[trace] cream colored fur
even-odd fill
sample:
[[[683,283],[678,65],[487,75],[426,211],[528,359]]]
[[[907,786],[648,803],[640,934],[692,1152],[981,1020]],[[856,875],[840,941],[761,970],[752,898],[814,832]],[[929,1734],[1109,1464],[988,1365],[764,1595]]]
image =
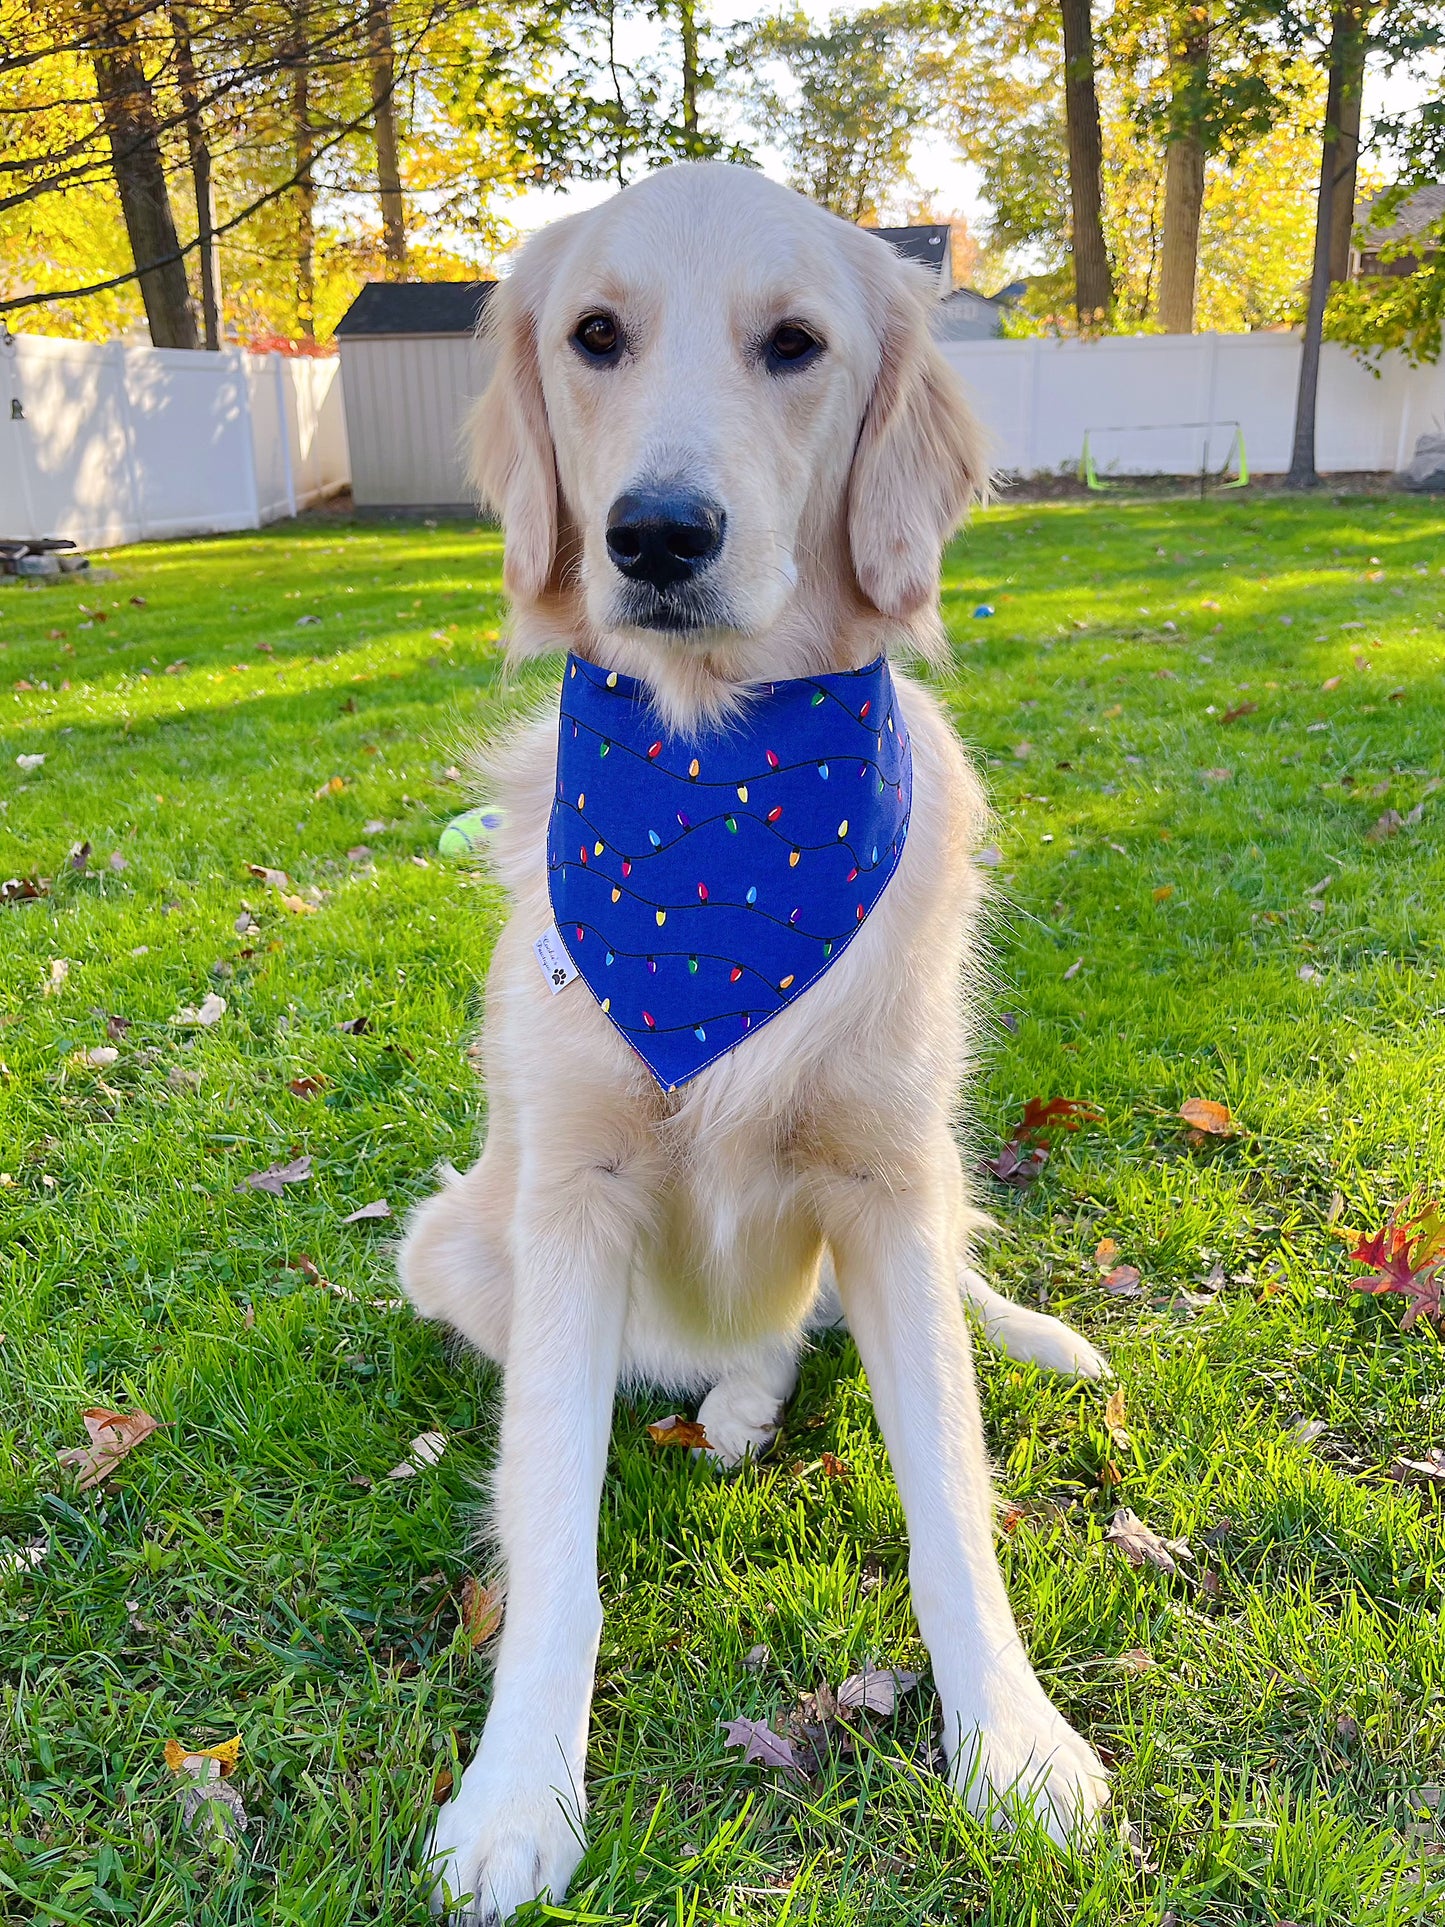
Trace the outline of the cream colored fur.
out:
[[[1090,1824],[1108,1795],[1099,1759],[1048,1702],[1021,1645],[993,1551],[989,1478],[963,1305],[974,1304],[990,1338],[1050,1368],[1098,1376],[1104,1361],[1068,1328],[999,1297],[969,1265],[974,1214],[951,1127],[968,1054],[984,796],[936,699],[900,669],[895,678],[913,742],[915,806],[896,875],[845,953],[804,997],[674,1095],[664,1095],[579,982],[553,998],[531,949],[549,923],[544,834],[554,786],[554,706],[495,753],[490,790],[509,810],[496,861],[512,909],[488,972],[483,1057],[489,1124],[481,1159],[413,1214],[401,1256],[402,1282],[420,1313],[451,1325],[505,1371],[494,1519],[508,1578],[491,1709],[475,1756],[434,1828],[439,1897],[472,1894],[470,1919],[496,1922],[541,1892],[560,1900],[582,1850],[586,1738],[601,1612],[596,1564],[598,1510],[615,1388],[626,1375],[697,1393],[714,1455],[729,1465],[772,1442],[807,1327],[844,1311],[862,1357],[910,1527],[913,1598],[940,1699],[950,1776],[975,1812],[1019,1795],[1058,1839]],[[517,650],[563,650],[645,678],[677,725],[746,701],[747,684],[937,650],[936,581],[940,547],[986,479],[977,429],[927,329],[928,292],[883,243],[740,167],[673,167],[529,242],[491,305],[498,368],[475,421],[476,478],[503,518]],[[604,535],[608,505],[638,477],[684,475],[726,507],[727,543],[712,570],[727,616],[705,632],[659,633],[622,627]],[[813,367],[777,375],[759,364],[757,343],[784,320],[807,325],[825,346]],[[630,351],[615,367],[590,366],[568,340],[582,316],[603,308],[621,319]]]

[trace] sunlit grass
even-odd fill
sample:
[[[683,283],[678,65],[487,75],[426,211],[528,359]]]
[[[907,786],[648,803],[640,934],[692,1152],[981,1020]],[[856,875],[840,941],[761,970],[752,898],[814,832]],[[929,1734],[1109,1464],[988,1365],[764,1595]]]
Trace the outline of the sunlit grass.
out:
[[[1034,1095],[1088,1098],[1104,1121],[1062,1141],[1034,1190],[986,1196],[1001,1228],[989,1264],[1006,1289],[1057,1308],[1109,1349],[1128,1403],[1128,1449],[1104,1428],[1102,1395],[991,1360],[981,1374],[1002,1497],[1024,1508],[1001,1548],[1029,1647],[1068,1714],[1117,1760],[1117,1808],[1140,1832],[1063,1863],[1032,1839],[983,1837],[926,1773],[933,1702],[922,1688],[872,1744],[808,1787],[780,1785],[722,1751],[720,1719],[769,1712],[864,1659],[919,1664],[900,1511],[852,1347],[829,1340],[809,1359],[776,1461],[727,1484],[646,1440],[665,1404],[619,1404],[601,1538],[607,1612],[594,1731],[592,1845],[563,1920],[766,1924],[979,1921],[994,1927],[1144,1927],[1160,1921],[1374,1926],[1445,1918],[1436,1809],[1445,1718],[1439,1501],[1381,1473],[1444,1439],[1440,1344],[1349,1289],[1337,1224],[1374,1226],[1392,1199],[1445,1186],[1445,856],[1445,540],[1428,502],[1315,500],[1003,506],[949,553],[944,607],[957,650],[941,686],[996,798],[995,1000],[983,1019],[972,1137],[991,1149]],[[458,1637],[454,1593],[491,1436],[490,1382],[389,1301],[387,1226],[342,1226],[344,1212],[384,1195],[399,1217],[441,1157],[468,1159],[484,1100],[465,1056],[501,907],[492,887],[436,858],[437,830],[466,800],[450,769],[460,743],[546,680],[503,675],[496,535],[321,521],[252,536],[119,552],[114,581],[0,591],[0,875],[49,878],[50,895],[0,912],[0,1550],[43,1541],[43,1565],[0,1580],[0,1921],[414,1923],[427,1918],[414,1847],[438,1770],[480,1730],[487,1670]],[[235,1847],[182,1831],[163,1740],[208,1744],[239,1730],[250,1833]],[[89,1405],[140,1406],[167,1422],[102,1492],[79,1496],[54,1463]],[[1116,1504],[1197,1552],[1189,1580],[1131,1571],[1101,1540]],[[1228,1103],[1239,1135],[1192,1149],[1176,1111],[1189,1095]],[[1143,1300],[1109,1298],[1092,1259],[1104,1235],[1144,1274]],[[307,1151],[315,1175],[277,1200],[243,1186],[247,1173]],[[412,1435],[436,1427],[452,1442],[434,1471],[388,1482]],[[171,1022],[214,989],[229,1007],[210,1031]],[[113,1066],[84,1065],[113,1015],[127,1020]],[[246,865],[286,870],[299,911]],[[286,1267],[305,1253],[348,1298]]]

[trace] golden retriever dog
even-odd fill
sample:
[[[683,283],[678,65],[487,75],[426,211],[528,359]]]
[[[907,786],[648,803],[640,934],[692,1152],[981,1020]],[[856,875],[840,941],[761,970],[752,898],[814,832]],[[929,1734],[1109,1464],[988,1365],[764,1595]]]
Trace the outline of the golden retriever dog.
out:
[[[672,1089],[652,1073],[585,982],[549,983],[534,946],[554,927],[548,840],[559,770],[558,701],[492,755],[492,793],[508,812],[495,860],[511,909],[487,974],[483,1062],[488,1124],[481,1158],[412,1215],[399,1260],[404,1289],[422,1316],[443,1321],[502,1368],[504,1386],[493,1503],[507,1594],[489,1715],[476,1752],[434,1828],[437,1901],[494,1923],[539,1894],[561,1899],[582,1852],[587,1736],[601,1618],[597,1557],[599,1503],[618,1381],[644,1380],[697,1396],[710,1452],[725,1467],[766,1450],[776,1434],[808,1327],[844,1317],[859,1351],[908,1521],[912,1597],[939,1698],[950,1783],[977,1814],[1023,1800],[1057,1840],[1086,1831],[1109,1796],[1100,1759],[1049,1702],[1023,1648],[993,1549],[992,1500],[964,1305],[1013,1357],[1095,1378],[1104,1360],[1066,1326],[1004,1300],[970,1266],[974,1213],[953,1129],[973,1013],[984,802],[977,776],[933,695],[899,669],[890,687],[912,750],[911,820],[886,889],[807,992]],[[740,166],[673,166],[529,240],[488,311],[495,370],[473,420],[475,483],[501,517],[516,652],[564,652],[599,680],[632,677],[671,741],[743,716],[762,691],[944,651],[936,611],[940,549],[987,481],[979,432],[928,327],[932,290],[883,242]]]

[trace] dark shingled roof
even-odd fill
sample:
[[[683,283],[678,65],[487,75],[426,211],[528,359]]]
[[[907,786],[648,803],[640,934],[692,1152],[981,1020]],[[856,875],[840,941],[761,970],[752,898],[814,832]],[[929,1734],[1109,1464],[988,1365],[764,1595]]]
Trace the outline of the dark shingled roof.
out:
[[[939,273],[950,236],[950,228],[945,224],[897,227],[878,227],[871,231],[891,244],[903,258],[931,267]]]
[[[471,334],[496,282],[444,282],[366,283],[334,331],[339,337],[363,337]]]

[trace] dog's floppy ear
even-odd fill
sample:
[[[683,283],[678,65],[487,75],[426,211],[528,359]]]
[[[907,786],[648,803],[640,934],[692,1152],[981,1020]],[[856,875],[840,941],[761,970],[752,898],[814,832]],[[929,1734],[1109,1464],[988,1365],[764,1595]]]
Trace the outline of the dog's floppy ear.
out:
[[[848,534],[854,573],[865,596],[882,614],[902,621],[919,612],[935,595],[941,547],[957,527],[972,502],[985,494],[988,480],[984,439],[950,365],[931,337],[927,321],[934,298],[922,276],[895,259],[879,264],[888,272],[873,275],[870,293],[884,316],[880,367],[855,450],[848,491]]]
[[[469,476],[482,502],[498,515],[505,533],[504,583],[514,602],[533,603],[544,594],[552,577],[558,549],[559,491],[555,454],[544,398],[537,344],[537,310],[550,266],[535,243],[524,249],[512,273],[494,291],[482,321],[482,339],[495,355],[491,378],[469,419]]]

